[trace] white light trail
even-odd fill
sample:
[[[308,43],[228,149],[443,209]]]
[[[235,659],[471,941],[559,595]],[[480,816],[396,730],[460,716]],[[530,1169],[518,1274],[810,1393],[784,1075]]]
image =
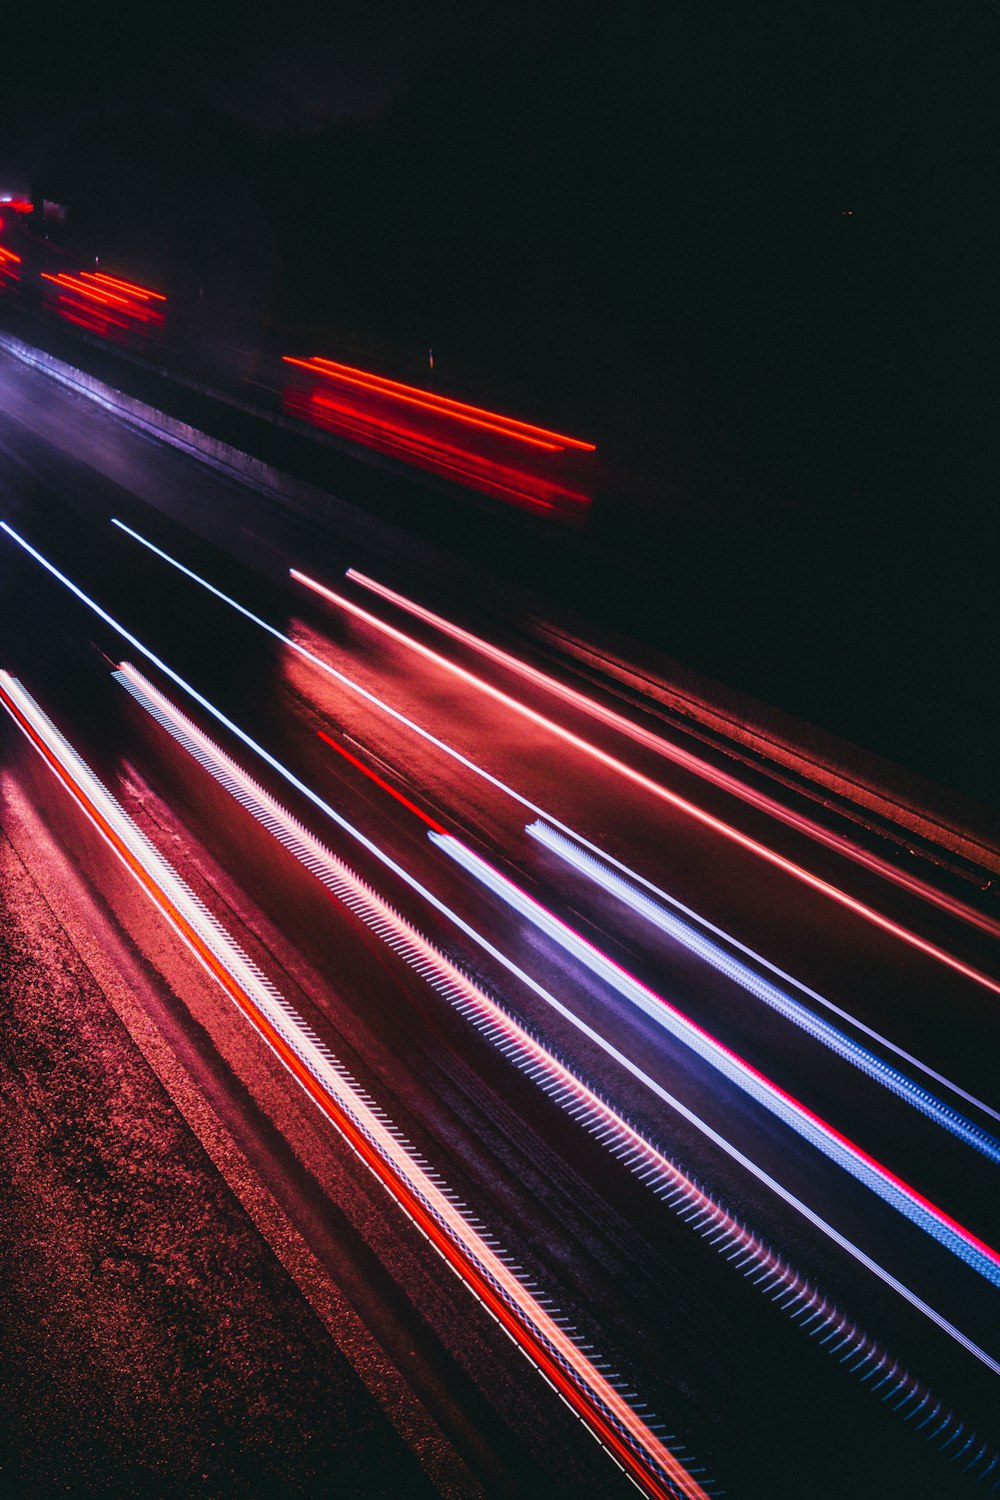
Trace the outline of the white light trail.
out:
[[[893,935],[982,986],[1000,995],[1000,982],[895,923],[780,856],[676,795],[581,740],[579,745],[635,781],[648,784],[647,789],[728,838],[758,854]],[[502,791],[539,816],[560,827],[565,825],[527,798],[391,706],[313,652],[305,648],[118,519],[112,517],[112,523],[158,557],[351,690]],[[568,732],[552,726],[565,739]],[[446,663],[459,673],[465,670]],[[513,698],[509,702],[521,711]]]
[[[787,825],[938,906],[953,915],[996,936],[1000,934],[1000,924],[905,871],[762,792],[732,774],[543,671],[352,567],[347,569],[344,577],[390,604],[566,702],[663,757]],[[318,590],[324,587],[295,570],[290,570],[300,581]],[[340,595],[330,596],[345,608],[347,603]]]
[[[848,1062],[995,1164],[1000,1164],[1000,1142],[828,1022],[817,1015],[689,923],[677,916],[619,873],[540,820],[525,828],[530,836],[646,920]]]
[[[992,1284],[1000,1288],[1000,1254],[946,1214],[665,1000],[640,982],[534,900],[453,836],[430,831],[427,836],[436,846],[584,966],[812,1145]]]
[[[888,917],[675,792],[471,672],[294,568],[288,570],[293,578],[348,613],[445,670],[673,808],[836,903],[871,924],[970,979],[1000,994],[1000,983]]]
[[[115,520],[114,524],[155,555],[239,613],[328,676],[482,780],[616,869],[627,878],[643,886],[655,896],[693,917],[694,913],[542,807],[329,663],[264,620],[122,522]],[[779,968],[704,920],[703,925],[738,948],[752,960],[763,965],[778,977],[794,984],[804,993],[852,1024],[873,1040],[970,1104],[1000,1121],[1000,1113],[892,1041],[832,1004],[820,995],[794,980]],[[993,984],[986,976],[977,975],[983,983]]]

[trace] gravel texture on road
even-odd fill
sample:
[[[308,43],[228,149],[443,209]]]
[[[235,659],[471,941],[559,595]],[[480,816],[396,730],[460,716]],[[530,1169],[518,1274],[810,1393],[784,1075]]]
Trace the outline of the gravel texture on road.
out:
[[[45,1496],[197,1496],[428,1496],[434,1492],[417,1462],[223,1180],[116,1014],[10,843],[0,832],[0,1493],[29,1500]]]

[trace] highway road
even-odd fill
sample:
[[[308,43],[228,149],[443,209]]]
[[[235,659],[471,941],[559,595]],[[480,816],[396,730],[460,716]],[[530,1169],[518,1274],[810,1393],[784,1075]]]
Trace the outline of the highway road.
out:
[[[852,834],[777,791],[594,690],[585,702],[558,663],[529,662],[477,614],[475,598],[437,598],[419,573],[290,513],[113,420],[99,406],[4,357],[0,362],[0,676],[5,804],[33,808],[146,967],[146,1005],[223,1111],[248,1155],[489,1494],[608,1494],[788,1496],[987,1493],[1000,1476],[994,1453],[1000,1354],[1000,1092],[997,1087],[1000,926],[852,845]]]

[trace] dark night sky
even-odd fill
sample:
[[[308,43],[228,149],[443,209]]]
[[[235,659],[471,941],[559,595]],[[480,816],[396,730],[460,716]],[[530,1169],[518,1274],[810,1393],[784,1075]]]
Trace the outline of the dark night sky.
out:
[[[957,660],[966,611],[980,649],[995,587],[997,264],[995,4],[714,3],[710,0],[623,0],[622,4],[416,3],[285,0],[266,9],[215,0],[164,7],[20,0],[4,7],[5,59],[0,105],[0,175],[72,204],[79,233],[131,270],[241,298],[287,324],[369,336],[373,347],[414,355],[433,343],[442,370],[481,371],[481,394],[596,438],[604,453],[646,463],[681,513],[711,492],[715,510],[775,528],[819,516],[825,545],[837,533],[873,560],[864,588],[894,577],[900,599],[937,599]]]

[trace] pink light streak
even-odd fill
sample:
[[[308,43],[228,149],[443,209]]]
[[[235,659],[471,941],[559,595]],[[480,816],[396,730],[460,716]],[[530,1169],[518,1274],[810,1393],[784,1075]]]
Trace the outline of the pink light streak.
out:
[[[291,577],[328,601],[514,711],[519,715],[731,842],[744,849],[866,921],[993,993],[1000,995],[1000,982],[898,923],[710,813],[496,687],[295,568],[288,569]]]

